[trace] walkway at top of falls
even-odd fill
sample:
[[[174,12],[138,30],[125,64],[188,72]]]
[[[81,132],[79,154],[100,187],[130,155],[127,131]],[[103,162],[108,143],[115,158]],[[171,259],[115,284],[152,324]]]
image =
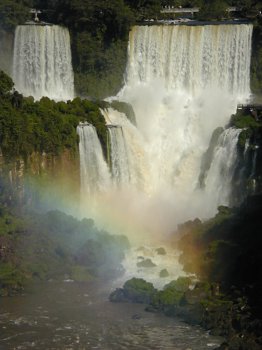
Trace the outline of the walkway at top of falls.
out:
[[[197,13],[201,10],[200,9],[199,7],[187,8],[178,7],[170,6],[167,5],[162,8],[161,13],[191,13],[189,14]],[[225,10],[228,12],[237,12],[242,10],[242,8],[240,7],[229,7]]]

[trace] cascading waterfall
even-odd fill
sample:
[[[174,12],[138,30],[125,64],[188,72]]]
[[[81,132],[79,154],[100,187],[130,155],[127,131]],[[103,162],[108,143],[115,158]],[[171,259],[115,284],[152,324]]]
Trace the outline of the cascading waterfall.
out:
[[[111,135],[111,157],[117,169],[112,171],[114,180],[120,177],[122,184],[129,181],[129,192],[125,204],[120,196],[119,217],[126,217],[127,213],[134,218],[140,229],[152,236],[160,237],[174,229],[177,223],[196,217],[205,218],[214,215],[219,205],[231,205],[231,181],[234,175],[239,129],[225,129],[218,139],[214,151],[214,158],[205,176],[204,186],[199,186],[202,158],[208,147],[212,133],[218,127],[225,127],[230,117],[236,110],[237,104],[245,102],[249,97],[250,66],[252,25],[241,24],[239,25],[173,26],[169,25],[137,26],[132,29],[130,35],[125,87],[118,94],[118,99],[130,103],[136,115],[137,127],[128,122],[125,116],[111,109],[103,111],[107,124],[119,125],[118,135]],[[115,204],[119,198],[116,193],[113,198]],[[125,148],[123,144],[123,135],[125,140]]]
[[[223,195],[216,197],[209,194],[217,192],[217,183],[224,183],[224,175],[220,170],[223,160],[222,158],[219,166],[212,165],[210,169],[217,181],[208,181],[202,190],[198,190],[198,179],[202,157],[208,146],[213,130],[220,126],[224,126],[235,111],[238,103],[247,100],[250,94],[250,66],[252,25],[243,24],[239,25],[173,26],[135,26],[130,34],[126,79],[126,83],[118,97],[132,105],[136,115],[137,125],[145,141],[145,150],[150,166],[148,181],[152,190],[151,195],[162,199],[170,204],[178,221],[184,220],[196,215],[203,217],[214,215],[217,205],[230,205],[230,179],[235,166],[222,165],[228,169],[228,186]],[[223,137],[228,134],[227,147],[231,147],[232,155],[230,159],[233,163],[236,158],[236,138],[239,132],[233,130],[224,133]],[[235,131],[234,139],[229,139]]]
[[[13,79],[17,90],[26,96],[33,96],[36,100],[44,96],[57,100],[66,100],[74,98],[74,81],[71,60],[70,37],[67,29],[56,25],[21,25],[16,27],[15,36],[13,63]]]
[[[137,128],[127,119],[126,115],[111,108],[105,110],[101,110],[109,129],[110,145],[110,157],[112,168],[112,172],[113,182],[118,184],[121,188],[124,184],[127,186],[131,185],[133,188],[146,191],[147,189],[146,179],[148,178],[147,168],[148,168],[146,156],[144,150],[145,147],[144,142]]]
[[[85,123],[81,124],[77,127],[77,131],[80,140],[79,145],[80,160],[81,184],[81,191],[83,195],[92,198],[102,192],[105,192],[110,186],[110,176],[108,168],[103,156],[102,148],[97,135],[96,130],[91,124]]]
[[[131,85],[139,83],[148,83],[155,79],[159,79],[163,80],[166,87],[170,89],[184,89],[188,92],[198,94],[200,89],[220,88],[230,93],[246,96],[249,92],[249,78],[250,52],[252,25],[207,25],[205,26],[137,26],[131,31],[129,45],[129,58],[127,70],[127,85]]]

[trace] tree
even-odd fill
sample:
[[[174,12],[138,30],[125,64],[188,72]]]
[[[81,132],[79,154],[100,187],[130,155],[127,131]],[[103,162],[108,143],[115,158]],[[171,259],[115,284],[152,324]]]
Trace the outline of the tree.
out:
[[[218,20],[222,20],[220,19],[227,17],[226,10],[228,6],[228,5],[225,1],[215,0],[208,0],[205,5],[202,7],[201,8],[199,12],[199,19],[204,20],[214,20],[212,19]]]
[[[13,30],[17,24],[21,24],[25,22],[30,16],[29,9],[32,4],[33,3],[29,0],[30,1],[1,0],[0,5],[0,27],[1,27],[6,30]]]
[[[6,74],[2,71],[0,71],[0,96],[6,95],[8,93],[13,89],[14,85],[14,84],[11,78]]]

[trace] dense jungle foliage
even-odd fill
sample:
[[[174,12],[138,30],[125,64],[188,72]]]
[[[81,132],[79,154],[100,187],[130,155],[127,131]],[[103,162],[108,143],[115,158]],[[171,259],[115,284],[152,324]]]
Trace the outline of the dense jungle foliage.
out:
[[[33,152],[43,152],[54,155],[59,155],[63,150],[68,149],[75,153],[78,148],[78,137],[76,133],[76,128],[80,121],[87,121],[95,126],[102,145],[105,150],[106,144],[106,130],[105,121],[99,109],[99,105],[93,102],[76,98],[74,100],[66,102],[56,102],[44,96],[40,101],[36,101],[31,97],[24,97],[16,91],[10,92],[13,86],[13,82],[4,72],[0,71],[0,145],[3,156],[7,159],[18,157],[22,157],[26,160]]]
[[[178,244],[179,248],[182,252],[181,259],[187,271],[196,272],[205,280],[218,283],[221,287],[221,290],[229,292],[233,286],[247,296],[255,314],[261,319],[262,305],[260,296],[262,291],[262,285],[259,276],[261,276],[261,254],[257,248],[261,243],[261,225],[260,214],[262,199],[261,195],[252,197],[247,199],[240,208],[231,210],[225,207],[220,207],[217,215],[213,218],[205,222],[198,220],[190,221],[180,226],[178,233],[182,236]]]
[[[116,94],[123,83],[123,78],[126,64],[128,35],[130,28],[133,24],[150,18],[158,19],[167,17],[159,12],[163,6],[198,6],[202,8],[196,18],[203,20],[219,19],[229,17],[225,9],[229,6],[241,6],[242,10],[237,16],[244,16],[249,15],[255,19],[261,6],[260,1],[244,0],[235,1],[203,0],[114,0],[109,1],[103,0],[92,1],[88,0],[58,0],[54,1],[48,0],[2,0],[0,6],[0,28],[11,31],[19,24],[33,18],[28,9],[34,7],[39,8],[43,10],[39,16],[41,20],[67,26],[71,32],[73,62],[75,77],[75,86],[78,95],[102,98]],[[252,64],[252,86],[254,91],[258,92],[262,90],[261,79],[262,74],[261,55],[261,21],[257,21],[255,29],[255,37]]]
[[[111,278],[119,272],[121,260],[123,259],[124,249],[128,248],[129,243],[124,236],[114,236],[96,228],[93,221],[89,219],[78,220],[59,211],[50,211],[44,214],[34,213],[24,216],[13,215],[9,209],[0,206],[0,296],[12,295],[22,290],[25,286],[34,281],[39,281],[73,279],[79,282],[84,282],[98,277]]]

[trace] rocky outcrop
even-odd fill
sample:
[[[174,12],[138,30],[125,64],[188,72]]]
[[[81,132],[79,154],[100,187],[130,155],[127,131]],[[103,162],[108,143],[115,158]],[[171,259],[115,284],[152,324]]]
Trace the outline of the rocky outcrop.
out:
[[[221,294],[218,283],[198,282],[192,287],[192,280],[187,277],[181,277],[176,280],[169,283],[160,291],[155,290],[152,284],[140,279],[134,278],[126,282],[123,288],[119,288],[110,295],[110,301],[115,302],[137,302],[147,304],[146,310],[150,312],[163,312],[166,316],[180,317],[185,321],[191,324],[200,325],[214,335],[218,335],[226,337],[226,342],[224,342],[218,350],[257,350],[261,349],[262,343],[262,322],[253,316],[247,300],[239,290],[233,290],[229,295]]]
[[[153,263],[151,259],[146,259],[144,260],[143,260],[137,263],[137,267],[149,268],[156,267],[157,265]]]
[[[138,278],[133,278],[129,280],[124,284],[123,288],[117,288],[115,291],[110,294],[109,299],[112,302],[129,302],[149,304],[153,299],[157,291],[154,287],[152,283],[146,282],[145,280]]]

